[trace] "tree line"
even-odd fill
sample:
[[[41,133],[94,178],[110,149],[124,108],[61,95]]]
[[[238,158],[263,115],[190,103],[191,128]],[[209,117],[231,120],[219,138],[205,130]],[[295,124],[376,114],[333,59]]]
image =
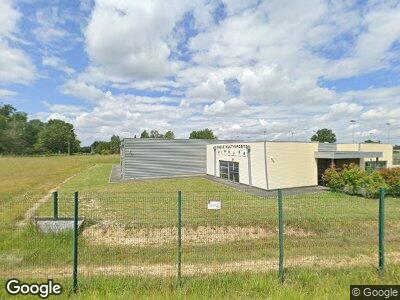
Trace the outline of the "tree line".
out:
[[[28,120],[27,114],[18,110],[10,104],[0,105],[0,155],[30,155],[80,153],[111,154],[118,154],[120,148],[121,140],[118,135],[113,135],[109,141],[96,141],[87,147],[81,147],[80,142],[77,138],[73,125],[62,120],[54,119],[44,122],[38,119]],[[169,139],[175,139],[175,135],[173,131],[168,131],[161,133],[157,130],[144,130],[139,137],[144,138]],[[207,129],[196,131],[191,131],[189,139],[217,139],[212,130]]]
[[[149,134],[147,130],[145,130],[141,133],[140,138],[145,138],[166,139],[175,139],[175,135],[173,131],[168,131],[164,134],[161,133],[157,130],[150,130]],[[216,137],[211,129],[206,128],[206,129],[201,130],[197,131],[192,131],[189,136],[189,139],[217,139],[217,137]]]
[[[43,154],[77,152],[80,147],[80,143],[75,134],[73,125],[61,120],[51,120],[44,122],[38,119],[28,120],[26,113],[18,111],[11,105],[7,104],[5,105],[0,105],[0,154],[24,155],[39,154]]]
[[[80,147],[80,142],[75,134],[73,125],[62,120],[54,119],[44,122],[38,119],[28,120],[26,112],[17,111],[11,104],[0,105],[0,154],[23,155],[41,154],[74,153],[79,152],[84,153],[107,154],[119,154],[121,140],[118,135],[113,135],[109,141],[95,141],[88,147]],[[323,143],[336,143],[336,134],[330,129],[324,128],[319,130],[311,137],[311,141],[317,141]],[[175,139],[175,133],[170,130],[162,133],[154,129],[149,131],[143,130],[139,138],[171,139]],[[189,136],[189,139],[218,139],[210,128],[197,131],[192,131]],[[380,143],[380,141],[366,140],[365,143]],[[400,146],[395,146],[399,150]]]

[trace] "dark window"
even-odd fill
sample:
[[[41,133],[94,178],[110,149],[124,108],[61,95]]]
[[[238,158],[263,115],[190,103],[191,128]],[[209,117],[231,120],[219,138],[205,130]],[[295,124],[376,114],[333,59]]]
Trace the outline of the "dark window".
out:
[[[387,162],[385,161],[377,161],[379,162],[373,161],[368,161],[366,162],[365,163],[365,168],[367,171],[370,170],[375,170],[385,168],[387,167]]]
[[[394,151],[393,156],[393,164],[396,165],[400,165],[400,151]]]
[[[239,164],[238,162],[220,161],[220,176],[221,178],[236,182],[239,182]]]

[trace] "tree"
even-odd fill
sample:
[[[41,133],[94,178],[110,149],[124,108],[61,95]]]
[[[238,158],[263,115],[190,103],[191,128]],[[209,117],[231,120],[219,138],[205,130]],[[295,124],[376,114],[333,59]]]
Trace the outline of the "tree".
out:
[[[167,131],[164,136],[165,139],[174,139],[175,137],[174,133],[171,131]]]
[[[111,142],[101,141],[96,141],[92,143],[91,148],[93,153],[98,154],[106,155],[107,154],[111,154],[111,150],[110,148]]]
[[[158,132],[160,131],[156,130],[151,130],[150,133],[150,138],[160,139],[165,137],[164,136],[164,135]]]
[[[45,127],[45,123],[37,119],[33,119],[33,120],[28,121],[26,129],[27,152],[31,154],[32,153],[36,152],[37,150],[35,147],[38,140],[38,137],[41,130]]]
[[[141,134],[140,138],[149,138],[149,135],[147,131],[145,129]]]
[[[367,140],[363,142],[366,143],[377,143],[378,144],[382,142],[380,141],[374,141],[370,139]]]
[[[192,131],[190,134],[189,139],[216,139],[218,138],[214,135],[213,131],[207,128],[206,129],[198,131]]]
[[[110,152],[113,154],[118,154],[120,150],[120,145],[121,141],[119,137],[120,136],[114,135],[111,137],[110,144]]]
[[[55,153],[68,153],[68,147],[70,147],[71,153],[79,150],[80,142],[76,137],[73,126],[72,124],[65,122],[61,120],[49,120],[43,129],[39,134],[38,141],[38,147],[46,152]]]
[[[330,129],[324,128],[323,129],[319,129],[311,138],[311,141],[323,143],[335,143],[336,141],[336,137],[335,133]]]
[[[0,152],[3,152],[13,154],[22,154],[26,152],[27,148],[26,134],[27,122],[27,114],[23,112],[18,112],[13,106],[9,105],[0,106]]]

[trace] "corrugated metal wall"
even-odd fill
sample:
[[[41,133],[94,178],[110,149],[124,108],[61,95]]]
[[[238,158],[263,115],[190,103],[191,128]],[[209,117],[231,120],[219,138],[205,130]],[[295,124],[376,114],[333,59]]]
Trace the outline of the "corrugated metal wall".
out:
[[[163,177],[185,175],[206,174],[206,145],[214,141],[200,140],[178,140],[156,139],[124,139],[122,145],[122,174],[125,179],[134,178]]]
[[[323,143],[319,143],[318,146],[318,151],[337,151],[337,144]]]

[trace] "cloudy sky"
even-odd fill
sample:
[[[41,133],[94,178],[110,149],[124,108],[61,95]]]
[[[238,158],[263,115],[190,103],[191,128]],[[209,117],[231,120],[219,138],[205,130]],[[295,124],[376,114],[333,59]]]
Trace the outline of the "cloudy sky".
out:
[[[340,142],[351,142],[353,130],[349,120],[356,120],[355,137],[358,142],[369,138],[400,143],[400,1],[343,1],[293,0],[247,1],[227,0],[216,1],[84,0],[80,1],[0,0],[0,102],[8,103],[28,113],[30,118],[50,119],[57,118],[69,121],[75,125],[79,139],[86,145],[97,139],[107,139],[114,133],[128,138],[139,134],[144,129],[172,130],[179,138],[187,138],[190,131],[208,127],[214,130],[220,139],[227,138],[254,139],[265,138],[275,140],[307,140],[317,128],[328,127],[335,131]]]

